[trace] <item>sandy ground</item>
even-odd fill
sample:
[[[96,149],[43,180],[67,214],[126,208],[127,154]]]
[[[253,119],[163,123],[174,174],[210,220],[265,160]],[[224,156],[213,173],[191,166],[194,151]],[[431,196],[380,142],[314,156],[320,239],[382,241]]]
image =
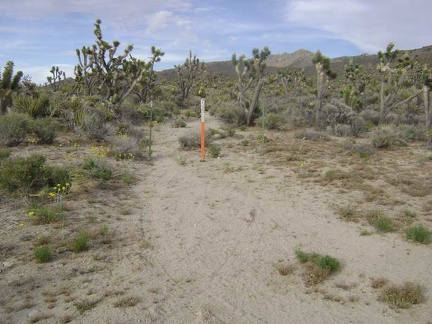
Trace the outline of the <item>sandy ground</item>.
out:
[[[112,221],[110,228],[114,227],[115,237],[122,238],[120,243],[96,258],[94,253],[92,258],[79,257],[72,263],[51,262],[48,266],[40,265],[34,269],[34,278],[45,278],[42,273],[49,273],[54,277],[63,272],[70,274],[61,281],[69,283],[70,293],[77,300],[82,295],[97,302],[97,306],[80,314],[71,306],[67,306],[67,298],[58,293],[56,306],[51,309],[37,306],[17,312],[0,315],[0,322],[26,323],[38,314],[52,314],[40,323],[60,323],[63,315],[69,314],[71,323],[330,323],[432,323],[432,246],[409,243],[396,233],[359,236],[359,224],[341,221],[331,207],[331,202],[343,203],[335,190],[305,182],[288,168],[273,166],[254,149],[239,150],[228,144],[235,139],[218,140],[223,150],[220,158],[208,158],[201,163],[198,151],[180,151],[177,137],[199,127],[199,121],[192,121],[183,129],[175,129],[163,124],[155,134],[153,164],[141,164],[136,171],[140,179],[130,192],[125,192],[119,203],[132,209],[131,214]],[[382,277],[396,284],[413,281],[426,287],[427,302],[405,310],[393,309],[378,299],[378,291],[371,287],[372,280]],[[295,258],[295,251],[299,248],[305,251],[331,255],[342,262],[341,270],[316,287],[307,287],[303,279],[303,268]],[[140,300],[134,307],[114,307],[115,300],[129,297]],[[0,275],[19,277],[19,270],[23,276],[26,271],[16,266]],[[277,267],[292,265],[293,273],[286,276],[279,275]],[[220,128],[217,119],[210,118],[205,127]],[[56,283],[53,288],[60,289],[61,283]],[[51,284],[43,281],[40,285]]]

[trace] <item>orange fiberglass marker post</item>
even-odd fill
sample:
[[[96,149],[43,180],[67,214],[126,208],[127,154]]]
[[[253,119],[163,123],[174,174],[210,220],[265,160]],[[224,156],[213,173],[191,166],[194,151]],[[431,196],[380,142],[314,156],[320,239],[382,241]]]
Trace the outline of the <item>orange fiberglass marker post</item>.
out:
[[[203,98],[201,98],[201,153],[200,155],[203,160],[205,157],[205,116],[204,118],[205,110],[205,99]]]

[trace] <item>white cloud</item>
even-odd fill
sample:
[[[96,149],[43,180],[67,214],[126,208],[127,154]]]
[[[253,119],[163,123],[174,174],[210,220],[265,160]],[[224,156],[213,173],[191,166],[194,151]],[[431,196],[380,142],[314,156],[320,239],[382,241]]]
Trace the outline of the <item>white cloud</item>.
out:
[[[394,42],[398,48],[405,49],[415,48],[431,44],[430,31],[430,24],[428,14],[432,9],[432,3],[428,0],[414,0],[410,1],[398,0],[335,0],[331,1],[317,0],[294,0],[287,3],[286,16],[289,23],[295,26],[320,30],[326,32],[328,36],[350,42],[363,51],[374,53],[385,48],[390,41]]]

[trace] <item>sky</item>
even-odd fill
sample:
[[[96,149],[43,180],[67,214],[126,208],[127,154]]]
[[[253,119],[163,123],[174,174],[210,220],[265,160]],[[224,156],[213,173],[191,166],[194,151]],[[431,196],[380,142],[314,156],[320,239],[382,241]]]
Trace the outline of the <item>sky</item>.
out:
[[[94,25],[97,18],[101,19],[103,36],[106,41],[120,40],[119,55],[128,44],[135,46],[131,54],[139,59],[147,61],[151,53],[151,45],[166,53],[155,67],[157,71],[183,64],[190,51],[204,62],[230,60],[233,53],[250,57],[253,48],[263,49],[267,45],[273,54],[290,53],[302,48],[314,52],[318,50],[331,58],[348,55],[373,54],[385,49],[389,42],[394,42],[397,49],[412,49],[432,45],[432,24],[429,20],[432,9],[432,0],[214,0],[0,0],[0,70],[10,60],[15,63],[15,71],[21,70],[37,84],[44,84],[52,66],[58,66],[69,77],[74,77],[73,68],[78,62],[75,50],[95,44]]]

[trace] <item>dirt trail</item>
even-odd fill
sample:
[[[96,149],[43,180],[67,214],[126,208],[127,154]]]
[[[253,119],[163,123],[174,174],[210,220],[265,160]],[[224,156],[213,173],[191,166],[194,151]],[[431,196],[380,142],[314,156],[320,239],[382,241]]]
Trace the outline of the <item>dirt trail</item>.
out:
[[[397,312],[377,300],[377,292],[371,288],[371,278],[384,277],[396,283],[413,280],[422,284],[432,291],[431,275],[424,270],[432,268],[431,247],[410,245],[395,234],[360,236],[357,224],[342,222],[328,206],[328,199],[337,199],[321,188],[307,187],[289,171],[268,166],[265,158],[254,152],[237,152],[223,148],[221,159],[208,158],[205,163],[199,161],[199,152],[183,152],[178,149],[178,137],[192,129],[199,130],[199,121],[189,122],[187,129],[174,129],[165,124],[159,132],[155,132],[154,157],[153,165],[143,167],[140,171],[141,182],[135,187],[135,215],[117,231],[129,236],[128,243],[116,250],[117,260],[110,274],[110,278],[144,300],[137,307],[121,309],[102,305],[87,315],[84,322],[107,323],[349,323],[428,323],[432,318],[431,301],[406,311]],[[302,277],[302,268],[295,259],[294,253],[296,248],[330,255],[343,261],[342,271],[314,289],[306,287]],[[293,275],[281,276],[276,269],[276,265],[292,265],[295,269]],[[219,128],[218,121],[211,117],[206,127]],[[351,285],[350,289],[336,288],[337,283]],[[339,302],[332,300],[329,296],[339,297]]]

